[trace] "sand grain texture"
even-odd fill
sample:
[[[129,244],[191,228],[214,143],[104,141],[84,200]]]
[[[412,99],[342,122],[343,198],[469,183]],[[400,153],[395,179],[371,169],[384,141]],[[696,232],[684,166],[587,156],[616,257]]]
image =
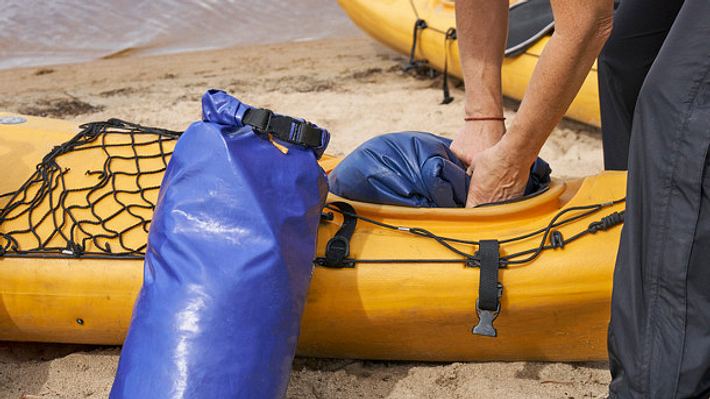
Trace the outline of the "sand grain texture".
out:
[[[431,131],[451,138],[461,124],[463,91],[460,84],[452,90],[456,100],[448,106],[439,105],[441,81],[411,76],[400,71],[404,58],[363,37],[351,39],[272,45],[157,57],[109,59],[82,64],[0,71],[0,109],[74,120],[78,123],[115,117],[144,124],[182,130],[200,116],[199,98],[207,88],[224,88],[248,103],[303,117],[329,128],[334,135],[329,153],[345,154],[367,139],[382,133],[403,130]],[[296,359],[288,393],[289,398],[319,399],[324,398],[604,398],[609,377],[605,363],[570,364],[562,363],[466,363],[438,364],[341,360]],[[52,344],[0,343],[0,399],[37,398],[105,398],[109,392],[119,355],[119,348]],[[594,129],[564,122],[554,132],[542,152],[558,177],[583,176],[601,171],[602,157],[599,132]],[[515,104],[511,104],[505,115],[513,116]]]

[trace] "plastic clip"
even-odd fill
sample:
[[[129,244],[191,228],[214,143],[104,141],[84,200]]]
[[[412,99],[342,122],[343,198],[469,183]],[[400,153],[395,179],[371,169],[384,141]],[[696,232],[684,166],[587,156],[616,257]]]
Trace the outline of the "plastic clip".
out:
[[[81,245],[70,240],[71,241],[68,241],[66,249],[62,250],[62,254],[71,256],[76,258],[80,257],[83,253],[83,248]]]
[[[268,133],[270,129],[271,125],[272,119],[274,115],[272,111],[267,109],[251,109],[250,112],[254,116],[250,123],[255,130],[261,133]]]
[[[336,268],[349,267],[345,261],[349,254],[350,249],[349,244],[349,240],[345,237],[336,235],[327,242],[325,254],[327,266]]]
[[[564,238],[561,232],[557,230],[551,232],[550,238],[550,242],[553,248],[564,248],[565,244]]]
[[[493,323],[499,315],[501,309],[500,302],[498,302],[497,309],[493,311],[481,309],[479,304],[479,300],[477,298],[476,305],[476,310],[479,321],[477,325],[473,327],[471,334],[492,337],[497,337],[497,330],[494,328]],[[498,298],[501,298],[503,290],[503,286],[498,282]]]

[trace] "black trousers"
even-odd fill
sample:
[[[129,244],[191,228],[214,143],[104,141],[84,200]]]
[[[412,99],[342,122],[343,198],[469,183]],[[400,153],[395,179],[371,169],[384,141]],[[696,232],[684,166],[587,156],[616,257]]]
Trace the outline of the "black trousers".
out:
[[[605,46],[598,60],[598,74],[605,169],[610,170],[627,170],[632,121],[635,107],[641,87],[667,36],[684,0],[622,0],[614,16],[614,25],[612,35]]]
[[[612,378],[610,398],[706,398],[710,396],[710,159],[707,154],[710,143],[710,0],[622,0],[618,10],[612,36],[599,61],[605,157],[609,168],[623,169],[628,158],[627,210],[614,277],[611,323],[609,329],[609,350]]]

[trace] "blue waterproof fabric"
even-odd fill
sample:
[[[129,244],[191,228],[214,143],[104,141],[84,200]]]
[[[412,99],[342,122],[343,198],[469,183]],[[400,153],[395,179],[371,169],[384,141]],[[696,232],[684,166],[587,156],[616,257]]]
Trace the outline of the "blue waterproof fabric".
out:
[[[417,207],[464,207],[470,182],[463,165],[449,148],[451,140],[430,133],[418,132],[401,132],[382,135],[365,142],[344,159],[329,175],[330,191],[344,198],[366,202]],[[531,175],[525,191],[525,195],[533,194],[547,187],[550,182],[550,166],[543,160],[538,158],[531,168]]]
[[[268,140],[240,123],[246,106],[222,91],[209,91],[203,98],[203,121],[192,124],[178,141],[164,178],[149,235],[144,274],[144,284],[134,309],[132,322],[123,349],[110,398],[279,398],[285,394],[297,341],[302,312],[311,277],[318,225],[327,190],[326,176],[318,164],[313,150],[285,143],[289,153],[284,154]]]

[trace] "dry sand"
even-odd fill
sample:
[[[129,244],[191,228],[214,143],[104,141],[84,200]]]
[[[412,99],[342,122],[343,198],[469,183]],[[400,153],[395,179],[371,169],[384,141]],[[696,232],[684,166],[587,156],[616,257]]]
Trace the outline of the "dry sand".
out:
[[[116,117],[144,124],[182,130],[200,115],[199,98],[207,88],[223,88],[249,103],[304,117],[330,129],[333,135],[330,153],[344,155],[369,138],[381,133],[402,130],[430,131],[451,137],[461,124],[463,91],[460,84],[452,91],[456,99],[451,105],[441,105],[440,79],[427,79],[403,73],[399,68],[405,58],[363,37],[348,39],[264,46],[147,58],[116,58],[75,65],[0,71],[0,110],[55,117],[84,122]],[[606,363],[464,363],[440,364],[309,359],[296,359],[288,393],[289,398],[603,398],[609,378]],[[0,343],[0,398],[102,398],[108,396],[119,355],[119,348],[48,344]],[[602,168],[600,136],[598,130],[564,121],[553,133],[541,155],[552,164],[556,177],[572,177],[596,173]],[[506,111],[507,116],[514,114],[515,103],[510,102]]]

